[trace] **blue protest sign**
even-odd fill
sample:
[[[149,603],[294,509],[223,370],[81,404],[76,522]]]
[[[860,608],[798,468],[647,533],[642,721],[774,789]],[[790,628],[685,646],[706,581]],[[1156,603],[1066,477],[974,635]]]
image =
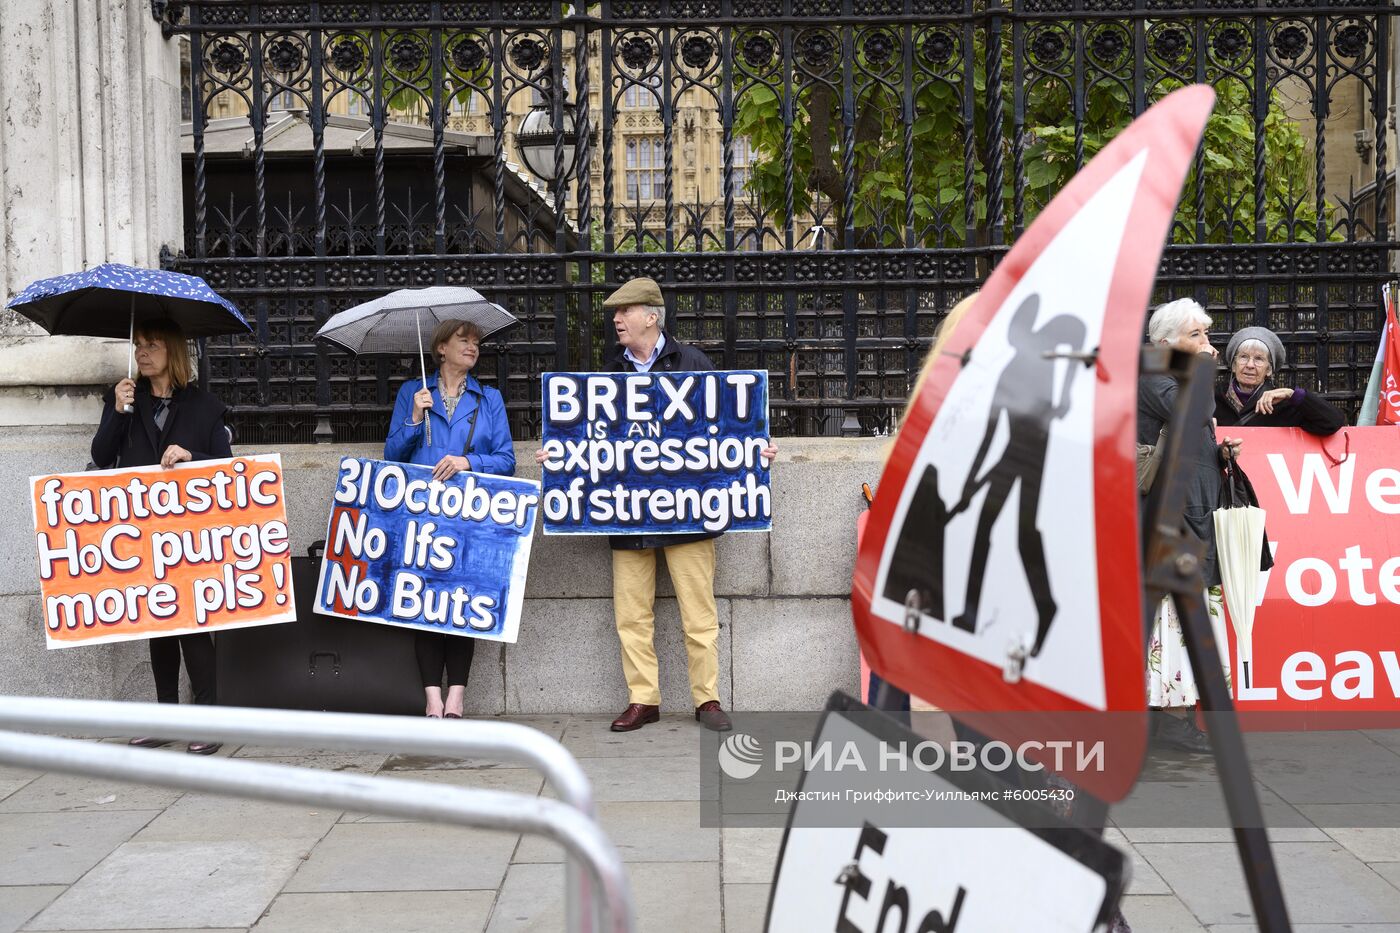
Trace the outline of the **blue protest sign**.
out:
[[[316,599],[319,613],[505,642],[516,642],[531,543],[540,497],[539,483],[509,477],[462,472],[444,483],[432,481],[432,467],[357,458],[344,458],[333,498]]]
[[[713,371],[705,372],[595,373],[543,373],[543,510],[545,534],[637,534],[771,530],[770,472],[760,453],[768,446],[768,385],[765,371]]]

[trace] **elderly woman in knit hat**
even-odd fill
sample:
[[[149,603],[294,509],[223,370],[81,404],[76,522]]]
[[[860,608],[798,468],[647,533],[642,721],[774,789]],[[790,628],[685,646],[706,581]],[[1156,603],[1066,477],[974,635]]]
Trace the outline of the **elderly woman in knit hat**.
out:
[[[1331,435],[1343,426],[1345,419],[1341,412],[1319,395],[1301,388],[1278,387],[1272,379],[1285,360],[1285,351],[1281,339],[1268,328],[1252,326],[1239,330],[1228,343],[1225,360],[1231,374],[1227,382],[1216,394],[1216,419],[1219,426],[1297,427],[1316,435]]]

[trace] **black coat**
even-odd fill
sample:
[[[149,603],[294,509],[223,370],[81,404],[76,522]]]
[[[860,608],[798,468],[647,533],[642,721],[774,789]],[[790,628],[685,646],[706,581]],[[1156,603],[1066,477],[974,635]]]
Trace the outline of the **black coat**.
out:
[[[1205,586],[1219,585],[1221,581],[1217,565],[1213,513],[1218,506],[1221,494],[1223,461],[1212,425],[1208,421],[1201,426],[1201,434],[1196,461],[1185,468],[1190,470],[1184,514],[1185,525],[1189,531],[1205,543],[1206,551],[1202,572]],[[1156,445],[1161,430],[1169,422],[1176,403],[1179,386],[1175,379],[1164,375],[1140,376],[1137,415],[1137,443]]]
[[[1305,391],[1301,400],[1295,405],[1290,399],[1276,405],[1272,414],[1264,414],[1256,410],[1257,401],[1263,392],[1277,387],[1266,381],[1250,398],[1239,413],[1229,402],[1227,394],[1232,391],[1229,385],[1217,390],[1215,416],[1219,426],[1262,427],[1298,427],[1313,435],[1328,436],[1337,432],[1345,423],[1345,415],[1319,395]]]
[[[174,391],[163,430],[158,432],[153,419],[153,401],[149,382],[144,378],[137,381],[133,413],[129,415],[115,410],[114,389],[108,389],[103,397],[104,405],[99,425],[91,446],[92,462],[99,468],[148,466],[158,464],[164,451],[173,443],[189,451],[195,461],[231,457],[230,438],[223,419],[226,407],[217,397],[192,385]]]
[[[699,349],[682,343],[663,330],[665,342],[657,360],[653,364],[650,371],[673,372],[709,371],[715,368],[711,360]],[[718,537],[722,533],[714,532],[682,534],[614,535],[609,537],[610,547],[615,550],[635,550],[664,547],[700,541]],[[614,343],[603,356],[603,370],[614,372],[634,372],[637,368],[624,356],[624,347]]]

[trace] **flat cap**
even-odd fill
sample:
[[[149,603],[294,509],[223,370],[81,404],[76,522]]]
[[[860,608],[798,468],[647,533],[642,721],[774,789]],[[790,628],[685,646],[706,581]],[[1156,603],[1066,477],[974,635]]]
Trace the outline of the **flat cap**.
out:
[[[664,306],[664,301],[659,283],[648,277],[638,277],[630,280],[621,286],[605,299],[603,308],[627,307],[637,305],[653,306]]]

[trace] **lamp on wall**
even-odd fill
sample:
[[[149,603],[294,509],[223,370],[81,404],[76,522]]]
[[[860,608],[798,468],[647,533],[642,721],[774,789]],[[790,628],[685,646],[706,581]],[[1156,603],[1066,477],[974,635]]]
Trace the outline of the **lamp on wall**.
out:
[[[562,126],[557,134],[554,128],[552,90],[546,82],[544,99],[532,107],[523,120],[516,135],[516,143],[526,168],[552,188],[563,178],[555,179],[555,153],[556,135],[562,138],[564,177],[572,173],[577,141],[574,107],[565,100],[561,105]]]

